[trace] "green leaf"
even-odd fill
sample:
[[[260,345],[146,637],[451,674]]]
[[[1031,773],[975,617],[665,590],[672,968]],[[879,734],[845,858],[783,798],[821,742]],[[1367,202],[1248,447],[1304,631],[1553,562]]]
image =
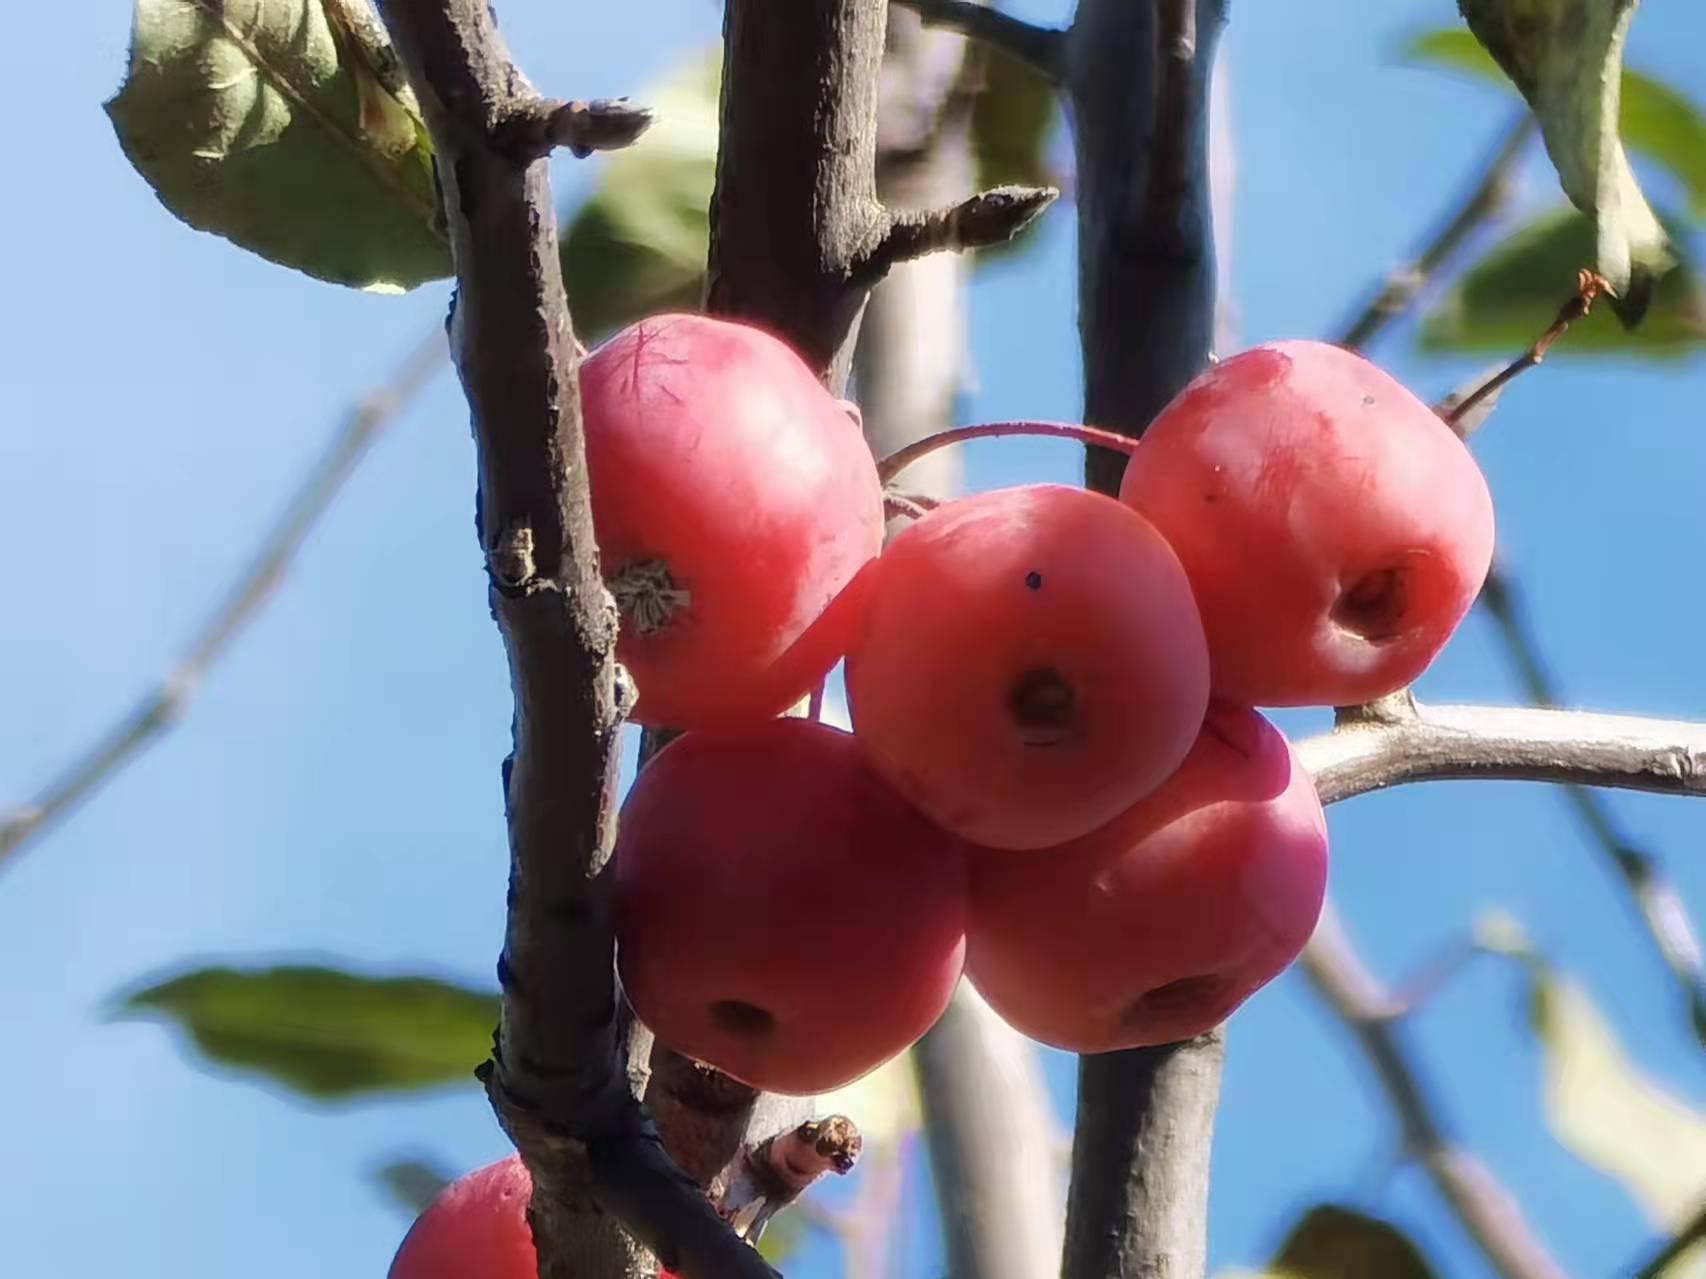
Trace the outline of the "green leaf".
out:
[[[964,75],[974,92],[969,134],[977,190],[986,190],[1000,185],[1061,186],[1060,176],[1049,162],[1048,148],[1059,114],[1059,99],[1055,87],[1034,68],[986,46],[970,45]],[[972,265],[985,264],[1030,244],[1040,220],[1034,220],[1017,237],[998,245],[982,248],[972,255]]]
[[[973,104],[970,137],[978,189],[1007,185],[1058,185],[1059,179],[1048,159],[1047,150],[1058,116],[1057,90],[1041,74],[1024,63],[993,50],[984,50],[981,83]]]
[[[128,74],[118,94],[104,104],[125,154],[171,212],[193,227],[218,234],[261,256],[335,283],[384,291],[403,290],[451,273],[449,249],[433,226],[436,204],[430,147],[416,106],[365,0],[136,0]]]
[[[162,1015],[186,1031],[209,1062],[265,1077],[316,1100],[465,1082],[489,1053],[499,1006],[495,995],[421,977],[376,978],[314,965],[242,970],[219,966],[191,971],[122,995],[118,1015]]]
[[[413,1217],[422,1213],[454,1179],[454,1175],[436,1163],[420,1158],[397,1158],[374,1169],[374,1179],[398,1207]]]
[[[1682,184],[1688,195],[1691,215],[1706,220],[1706,117],[1686,95],[1658,79],[1625,67],[1621,79],[1620,133],[1625,144],[1663,166]],[[1405,52],[1411,59],[1465,71],[1508,88],[1513,87],[1493,59],[1466,28],[1445,28],[1420,34],[1406,43]]]
[[[1260,1273],[1240,1272],[1224,1275],[1220,1279],[1434,1279],[1435,1272],[1415,1244],[1392,1223],[1336,1204],[1322,1204],[1311,1207],[1291,1229],[1272,1261]]]
[[[1544,1108],[1547,1122],[1561,1146],[1618,1182],[1655,1227],[1673,1231],[1685,1225],[1706,1198],[1706,1115],[1659,1085],[1630,1060],[1612,1030],[1584,990],[1540,960],[1529,962],[1528,1020],[1542,1047]]]
[[[635,145],[608,156],[597,187],[573,217],[561,242],[565,281],[578,332],[593,342],[641,316],[671,309],[697,309],[700,304],[709,242],[709,205],[714,185],[718,130],[721,50],[715,47],[690,59],[642,97],[654,110],[656,121]]]
[[[1527,347],[1550,325],[1574,286],[1577,271],[1593,259],[1595,235],[1590,221],[1567,206],[1544,214],[1517,231],[1465,271],[1424,315],[1419,334],[1420,345],[1426,350],[1513,356]],[[1638,329],[1626,330],[1600,305],[1572,326],[1547,357],[1598,354],[1675,358],[1695,352],[1706,339],[1706,295],[1691,261],[1679,255],[1678,266],[1659,280],[1652,294],[1646,318]]]
[[[1459,7],[1470,28],[1532,106],[1561,185],[1573,204],[1596,220],[1594,268],[1615,290],[1613,307],[1626,324],[1635,325],[1645,312],[1654,284],[1674,263],[1666,232],[1642,194],[1618,136],[1622,50],[1637,0],[1459,0]]]

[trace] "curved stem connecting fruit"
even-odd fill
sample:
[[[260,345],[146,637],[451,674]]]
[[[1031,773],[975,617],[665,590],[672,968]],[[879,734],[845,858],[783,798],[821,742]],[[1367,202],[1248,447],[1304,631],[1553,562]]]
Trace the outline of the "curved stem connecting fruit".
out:
[[[956,427],[922,438],[890,454],[878,462],[878,477],[886,485],[906,467],[940,449],[974,439],[1010,436],[1023,436],[1064,439],[1118,450],[1130,454],[1137,448],[1137,441],[1112,431],[1082,424],[1044,420],[1007,420]]]

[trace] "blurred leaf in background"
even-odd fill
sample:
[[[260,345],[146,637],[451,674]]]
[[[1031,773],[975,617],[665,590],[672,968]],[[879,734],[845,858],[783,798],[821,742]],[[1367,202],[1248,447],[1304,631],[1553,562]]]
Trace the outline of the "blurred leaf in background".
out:
[[[1219,1279],[1435,1279],[1437,1273],[1410,1238],[1390,1222],[1337,1204],[1323,1203],[1310,1208],[1291,1229],[1272,1260],[1259,1272],[1240,1271],[1224,1273]]]
[[[201,968],[122,994],[115,1014],[163,1018],[185,1031],[208,1062],[258,1076],[318,1101],[472,1081],[472,1070],[488,1057],[499,1008],[498,996],[423,977],[371,977],[322,966],[284,966],[243,970],[229,967]]]

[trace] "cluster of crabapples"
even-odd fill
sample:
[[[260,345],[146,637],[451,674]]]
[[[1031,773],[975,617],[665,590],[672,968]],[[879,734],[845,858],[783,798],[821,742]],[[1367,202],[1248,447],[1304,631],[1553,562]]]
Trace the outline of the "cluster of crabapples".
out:
[[[1398,382],[1351,352],[1307,340],[1260,345],[1218,363],[1178,394],[1133,448],[1119,497],[1041,483],[976,494],[932,508],[884,544],[884,489],[851,405],[833,397],[784,343],[750,326],[673,314],[632,325],[589,356],[580,372],[589,483],[602,568],[623,617],[617,655],[637,681],[636,722],[685,730],[642,769],[620,813],[613,879],[618,971],[631,1006],[665,1044],[760,1089],[813,1094],[845,1084],[904,1050],[939,1017],[963,973],[1014,1028],[1060,1049],[1101,1052],[1186,1039],[1215,1025],[1295,959],[1317,922],[1326,879],[1327,835],[1315,788],[1282,734],[1251,707],[1360,704],[1405,686],[1424,670],[1466,613],[1490,566],[1492,503],[1478,467],[1453,431]],[[420,1219],[399,1255],[393,1279],[449,1279],[474,1233],[530,1262],[526,1170],[513,1158],[466,1176]],[[816,688],[843,658],[852,732],[779,714]]]
[[[1357,355],[1316,341],[1273,342],[1223,360],[1183,389],[1132,450],[1119,497],[1039,483],[946,501],[883,543],[885,495],[856,418],[782,342],[750,326],[674,314],[640,321],[592,353],[581,370],[588,471],[602,567],[624,616],[617,654],[638,682],[637,722],[686,730],[644,767],[621,810],[614,871],[618,973],[637,1015],[669,1046],[761,1089],[820,1092],[851,1081],[906,1048],[939,1017],[962,973],[1012,1026],[1046,1045],[1096,1053],[1184,1039],[1213,1027],[1295,958],[1318,919],[1326,872],[1326,827],[1312,783],[1281,733],[1251,707],[1360,704],[1405,686],[1424,670],[1466,613],[1490,566],[1494,514],[1483,476],[1455,433],[1402,385]],[[843,657],[852,732],[778,714],[810,692]]]

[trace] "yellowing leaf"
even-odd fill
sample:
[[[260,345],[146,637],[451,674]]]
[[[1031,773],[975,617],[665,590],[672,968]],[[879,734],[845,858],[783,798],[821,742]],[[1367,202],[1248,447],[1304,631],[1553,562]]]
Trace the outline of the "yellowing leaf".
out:
[[[413,101],[365,0],[136,0],[127,79],[106,108],[126,156],[170,211],[189,225],[222,236],[261,256],[331,282],[386,291],[409,288],[452,271],[448,247],[432,227],[436,206],[430,147]]]
[[[1672,265],[1668,236],[1642,194],[1619,138],[1622,51],[1637,0],[1458,0],[1469,27],[1533,107],[1561,185],[1573,204],[1596,219],[1596,270],[1614,286],[1617,313],[1632,325],[1642,316],[1655,281]]]
[[[1615,1035],[1584,990],[1538,963],[1531,965],[1530,1020],[1544,1050],[1544,1103],[1547,1121],[1558,1141],[1571,1153],[1619,1182],[1656,1228],[1674,1231],[1696,1212],[1706,1197],[1706,1115],[1657,1084],[1630,1061]]]
[[[1262,1271],[1235,1270],[1221,1273],[1216,1279],[1434,1279],[1435,1271],[1409,1237],[1392,1223],[1337,1204],[1319,1204],[1309,1209],[1290,1230],[1275,1256]]]

